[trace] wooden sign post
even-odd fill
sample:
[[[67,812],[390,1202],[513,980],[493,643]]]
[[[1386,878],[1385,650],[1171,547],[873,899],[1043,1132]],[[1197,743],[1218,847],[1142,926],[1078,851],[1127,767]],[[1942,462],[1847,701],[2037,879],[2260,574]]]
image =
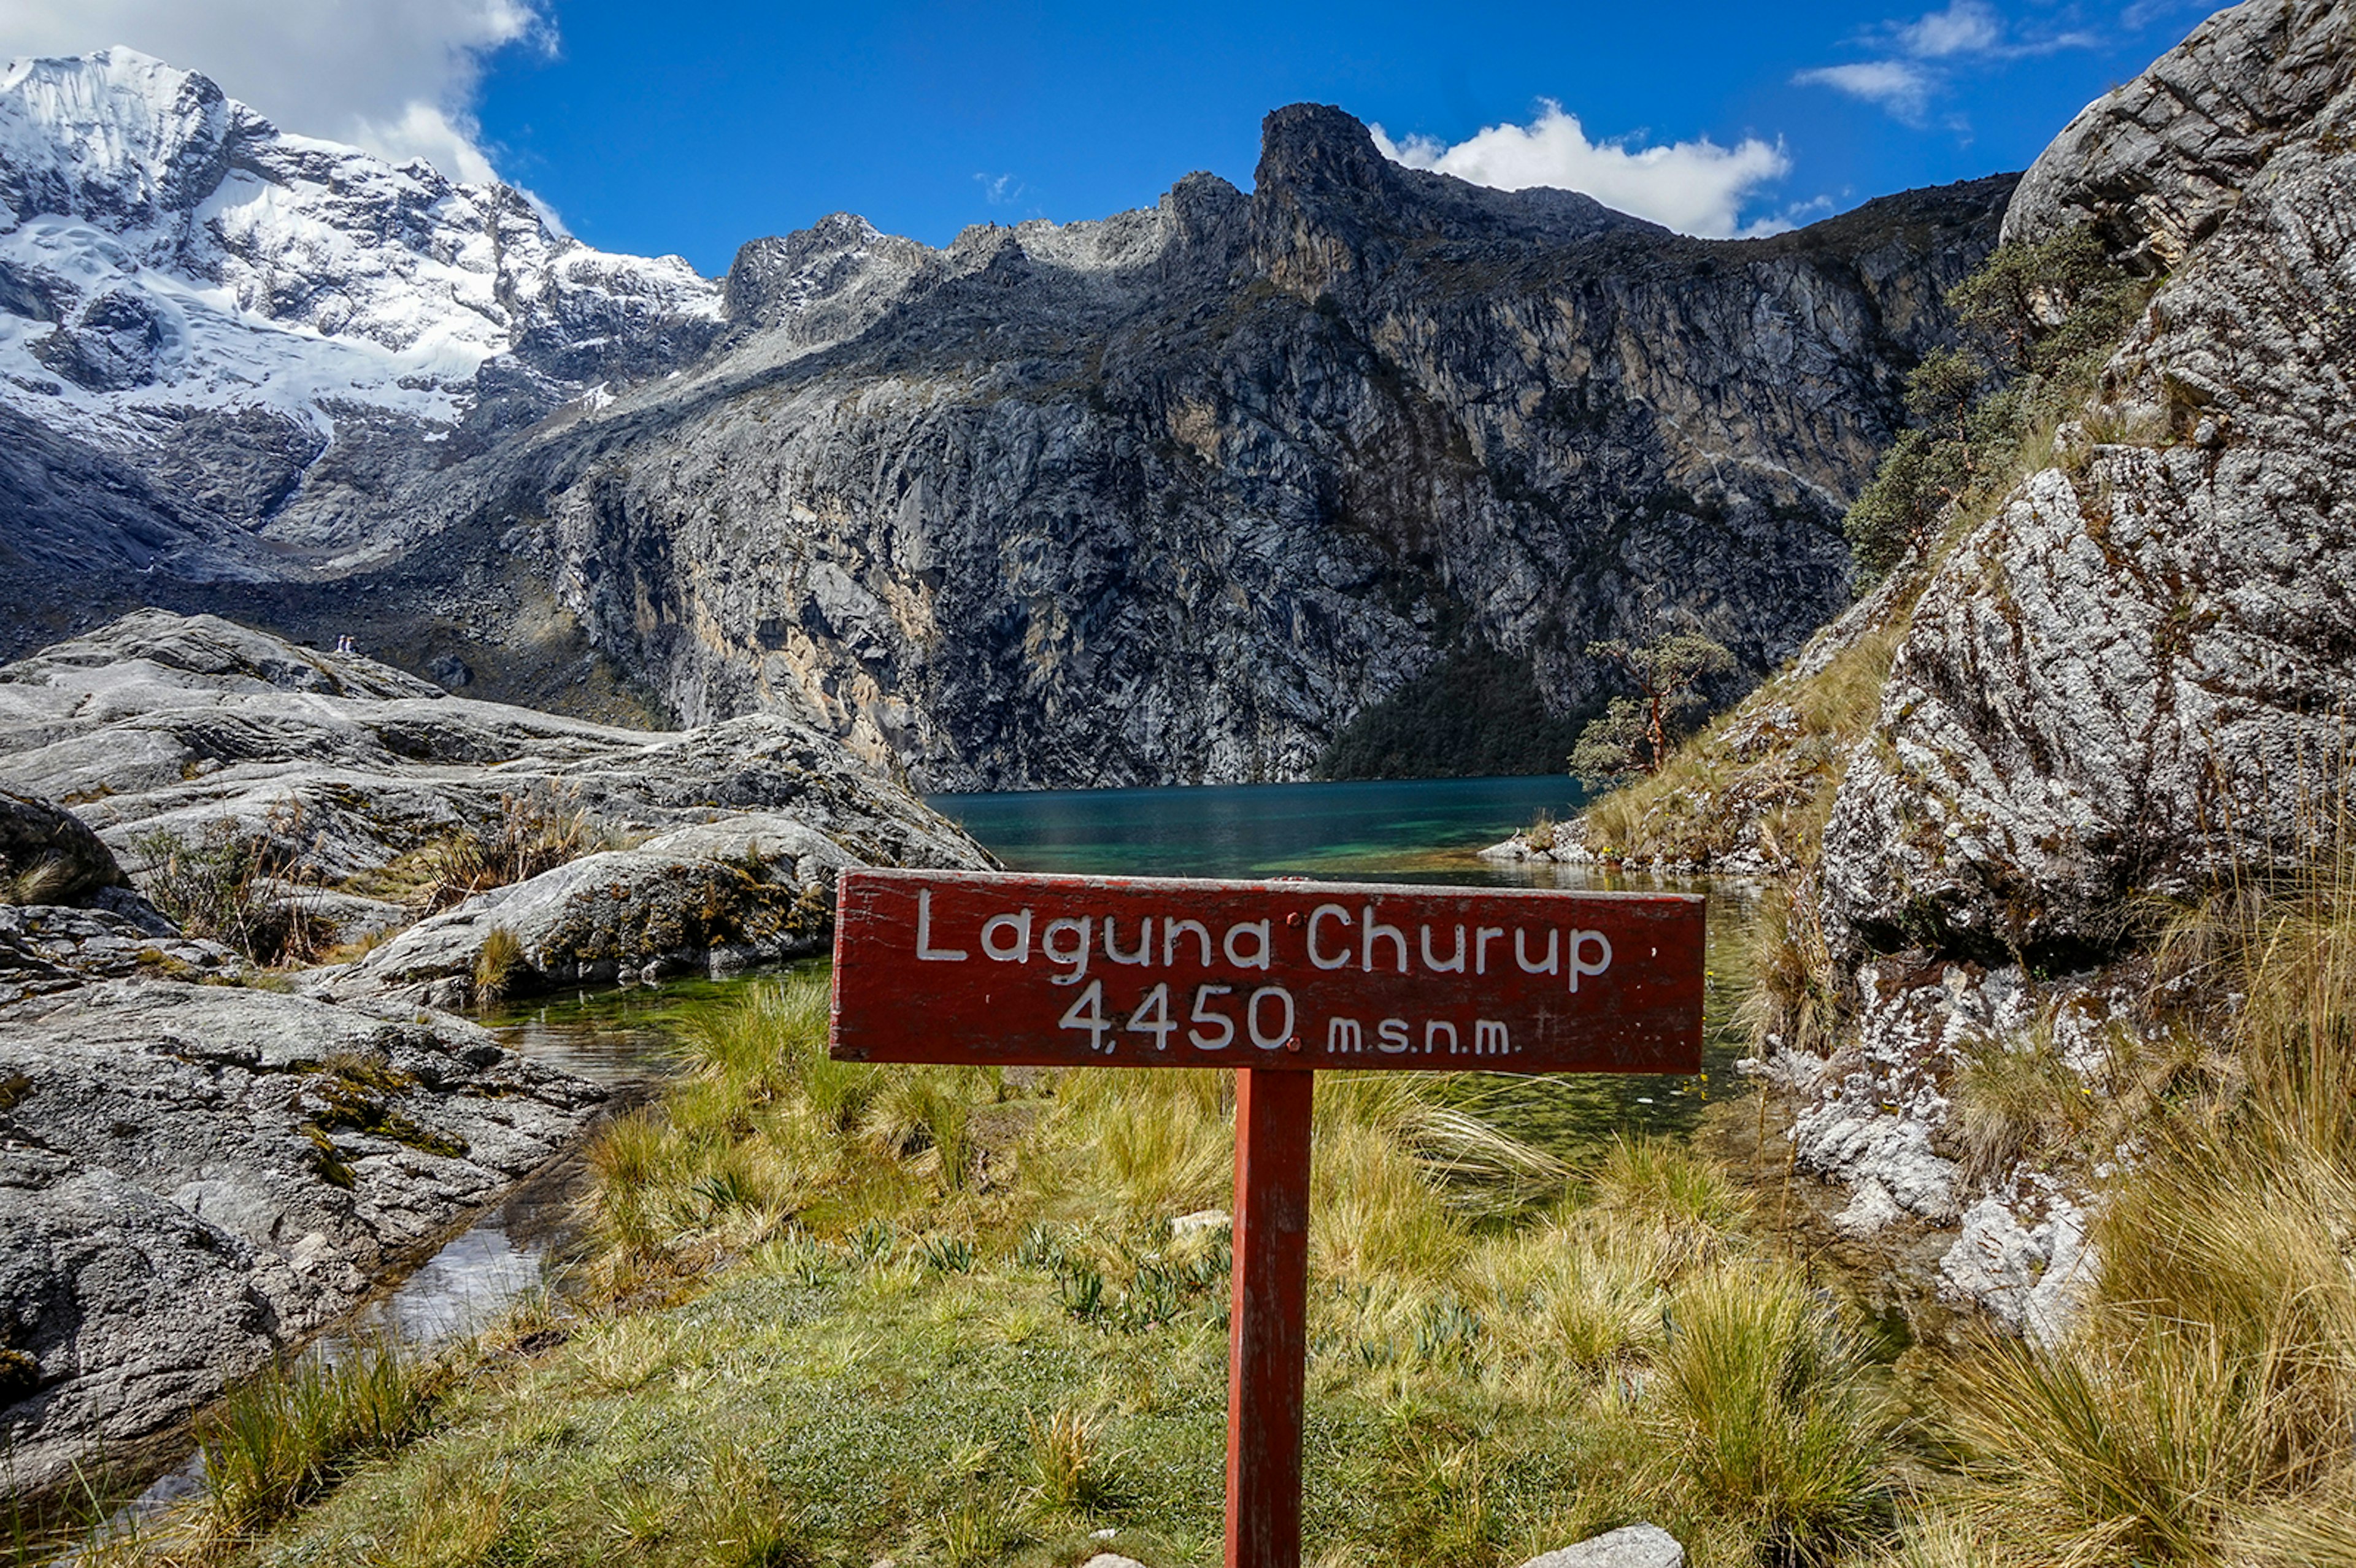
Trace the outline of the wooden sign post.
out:
[[[1705,906],[1699,896],[852,869],[841,877],[834,961],[830,1054],[844,1060],[1014,1066],[1230,1067],[1237,1071],[1226,1558],[1227,1568],[1298,1568],[1311,1115],[1314,1068],[1538,1072],[1696,1072],[1700,1067]]]

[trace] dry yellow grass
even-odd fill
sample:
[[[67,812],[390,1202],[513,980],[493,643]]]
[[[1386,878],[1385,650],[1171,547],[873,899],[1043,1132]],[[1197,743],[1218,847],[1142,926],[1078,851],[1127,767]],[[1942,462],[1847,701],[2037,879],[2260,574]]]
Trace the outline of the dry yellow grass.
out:
[[[2201,1006],[2181,1026],[2211,1035],[2207,1051],[2176,1050],[2165,1071],[2134,1078],[2139,1101],[2124,1120],[2104,1121],[2097,1142],[2133,1141],[2129,1167],[2109,1188],[2094,1236],[2103,1261],[2094,1298],[2066,1339],[2051,1347],[1989,1346],[1954,1369],[1954,1429],[1964,1446],[1961,1476],[1912,1530],[1916,1561],[1938,1561],[1939,1542],[1968,1531],[1989,1564],[2305,1564],[2356,1563],[2356,1275],[2347,1253],[2356,1225],[2356,867],[2334,854],[2285,885],[2233,889],[2180,919],[2159,946],[2162,978],[2196,976]]]

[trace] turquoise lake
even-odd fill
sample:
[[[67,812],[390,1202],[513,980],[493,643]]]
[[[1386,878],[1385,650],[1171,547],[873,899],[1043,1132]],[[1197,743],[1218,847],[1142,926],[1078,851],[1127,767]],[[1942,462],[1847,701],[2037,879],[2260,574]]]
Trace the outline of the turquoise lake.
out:
[[[1430,781],[1386,781],[948,795],[927,798],[1016,870],[1165,876],[1248,877],[1292,876],[1472,882],[1526,880],[1494,871],[1472,853],[1543,816],[1559,819],[1574,815],[1583,797],[1568,775]]]
[[[1560,820],[1574,816],[1583,797],[1568,775],[1554,776],[953,795],[928,798],[1014,869],[1076,873],[1224,877],[1302,876],[1334,880],[1580,888],[1671,888],[1710,894],[1706,1070],[1700,1078],[1653,1076],[1517,1078],[1480,1074],[1464,1090],[1484,1115],[1573,1158],[1617,1132],[1677,1135],[1691,1130],[1713,1092],[1735,1089],[1731,1065],[1746,1046],[1732,1017],[1741,991],[1753,898],[1741,885],[1631,879],[1574,866],[1499,864],[1474,853],[1543,816]]]

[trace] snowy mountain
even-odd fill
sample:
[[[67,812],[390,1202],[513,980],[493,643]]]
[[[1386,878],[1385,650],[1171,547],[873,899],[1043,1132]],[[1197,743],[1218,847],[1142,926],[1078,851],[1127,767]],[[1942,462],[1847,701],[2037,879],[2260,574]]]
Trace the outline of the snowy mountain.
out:
[[[722,289],[676,257],[653,260],[601,253],[562,234],[514,187],[454,184],[421,160],[396,166],[353,148],[285,133],[206,79],[120,47],[81,58],[17,60],[0,69],[0,403],[144,471],[197,486],[197,498],[224,517],[294,544],[337,542],[333,525],[278,515],[305,473],[341,443],[426,452],[472,423],[479,439],[629,377],[659,374],[701,353],[721,329]]]

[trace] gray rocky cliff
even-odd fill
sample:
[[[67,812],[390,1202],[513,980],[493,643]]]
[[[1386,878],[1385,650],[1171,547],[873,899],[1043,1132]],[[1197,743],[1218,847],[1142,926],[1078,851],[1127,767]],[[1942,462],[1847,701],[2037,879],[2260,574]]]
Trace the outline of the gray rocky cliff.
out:
[[[2145,72],[2083,110],[2027,171],[2005,217],[2004,238],[2035,242],[2071,226],[2090,225],[2115,255],[2146,271],[2165,272],[2181,260],[2259,180],[2269,161],[2356,77],[2356,47],[2345,8],[2328,0],[2272,0],[2222,10]]]
[[[2356,43],[2348,5],[2252,0],[2216,15],[2153,67],[2083,112],[2023,177],[2003,219],[2007,239],[2034,244],[2083,227],[2114,262],[2151,283],[2147,306],[2121,327],[2088,397],[2069,408],[2030,472],[1919,548],[1680,761],[1690,787],[1631,813],[1626,847],[1599,839],[1608,811],[1556,835],[1554,859],[1617,858],[1777,875],[1787,898],[1761,965],[1762,1057],[1747,1064],[1789,1097],[1794,1168],[1815,1176],[1824,1241],[1857,1277],[1881,1277],[1912,1313],[1931,1291],[2040,1339],[2063,1333],[2100,1264],[2094,1239],[2104,1183],[2133,1150],[1989,1138],[1990,1111],[1964,1111],[1976,1073],[2041,1073],[2029,1102],[2131,1102],[2138,1056],[2181,1035],[2182,983],[2155,987],[2154,920],[2232,882],[2259,886],[2343,850],[2351,789],[2349,708],[2356,699]]]
[[[1495,647],[1529,665],[1545,711],[1578,714],[1601,699],[1585,643],[1668,621],[1697,624],[1763,671],[1846,600],[1848,560],[1836,522],[1897,418],[1896,379],[1945,328],[1942,294],[1987,251],[2008,180],[1892,197],[1800,233],[1745,243],[1688,240],[1563,191],[1502,193],[1390,165],[1347,115],[1304,105],[1270,115],[1255,193],[1191,176],[1153,209],[1098,223],[970,230],[942,253],[884,240],[851,219],[749,250],[731,279],[732,338],[693,374],[620,399],[450,480],[442,507],[548,517],[558,595],[598,645],[695,720],[766,708],[797,714],[938,788],[1303,777],[1344,725],[1454,651]]]

